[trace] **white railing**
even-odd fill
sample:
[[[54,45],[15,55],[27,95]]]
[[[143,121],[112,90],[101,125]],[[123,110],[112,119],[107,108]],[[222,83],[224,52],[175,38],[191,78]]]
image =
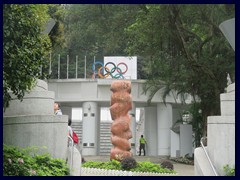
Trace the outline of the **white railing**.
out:
[[[215,175],[215,176],[219,176],[218,175],[215,169],[209,156],[207,152],[203,143],[203,139],[208,139],[206,137],[202,137],[200,142],[203,149],[208,160],[213,171]]]
[[[82,167],[81,170],[81,175],[84,176],[177,176],[177,174],[171,173],[159,173],[141,172],[133,172],[129,171],[113,170],[100,169],[94,168],[88,168]]]

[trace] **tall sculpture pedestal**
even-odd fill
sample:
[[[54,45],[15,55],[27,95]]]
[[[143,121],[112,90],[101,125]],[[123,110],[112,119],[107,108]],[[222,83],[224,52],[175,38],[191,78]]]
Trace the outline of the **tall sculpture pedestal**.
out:
[[[212,162],[215,168],[218,175],[226,175],[223,168],[225,165],[229,165],[231,167],[235,166],[235,83],[230,85],[229,85],[227,89],[227,93],[220,94],[221,104],[221,116],[208,116],[208,125],[207,132],[208,136],[207,143],[207,151]],[[206,156],[203,152],[202,148],[195,148],[195,159],[194,157],[195,165],[195,175],[199,175],[210,176],[214,175],[209,167],[208,160],[207,161]],[[206,159],[203,162],[204,157]]]
[[[54,92],[48,91],[47,83],[39,79],[35,88],[31,92],[26,94],[22,102],[12,95],[14,99],[10,102],[10,106],[6,110],[4,113],[3,122],[3,143],[10,145],[18,146],[24,148],[31,146],[45,147],[45,149],[40,148],[39,153],[43,153],[47,151],[49,153],[55,158],[61,158],[65,160],[67,155],[67,148],[68,116],[65,115],[59,116],[54,115],[54,111],[53,107],[54,103]]]

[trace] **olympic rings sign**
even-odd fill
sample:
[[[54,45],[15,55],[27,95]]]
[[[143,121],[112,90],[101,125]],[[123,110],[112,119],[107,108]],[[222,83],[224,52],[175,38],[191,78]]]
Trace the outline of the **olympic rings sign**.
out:
[[[126,63],[122,62],[121,62],[116,65],[115,63],[111,62],[106,63],[105,67],[104,64],[102,62],[98,61],[92,65],[92,69],[93,73],[92,78],[94,79],[96,75],[103,79],[108,77],[110,75],[112,78],[117,79],[121,78],[123,79],[126,78],[122,75],[124,74],[128,71],[128,67]],[[96,65],[100,65],[100,69],[99,67],[97,71],[96,69]],[[125,66],[125,68],[123,70],[119,67]],[[105,69],[106,73],[104,75],[104,71]]]

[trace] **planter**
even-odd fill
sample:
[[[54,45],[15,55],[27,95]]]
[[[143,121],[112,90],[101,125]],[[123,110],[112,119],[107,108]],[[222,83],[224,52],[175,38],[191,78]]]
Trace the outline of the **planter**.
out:
[[[81,176],[175,176],[178,174],[162,173],[158,173],[142,172],[133,172],[129,171],[113,170],[100,169],[94,168],[86,168],[82,167],[81,170]]]

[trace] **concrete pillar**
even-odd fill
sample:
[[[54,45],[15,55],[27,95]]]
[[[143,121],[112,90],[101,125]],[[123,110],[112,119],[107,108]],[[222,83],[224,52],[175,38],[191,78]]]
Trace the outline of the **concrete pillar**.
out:
[[[220,115],[222,116],[209,116],[208,119],[208,124],[207,135],[208,133],[207,142],[207,151],[210,158],[215,167],[218,174],[222,176],[225,174],[223,167],[228,164],[231,167],[235,166],[236,161],[235,156],[235,115],[233,116],[224,116]]]
[[[84,102],[83,105],[83,116],[82,139],[83,144],[82,153],[84,155],[97,155],[99,151],[99,136],[100,138],[99,131],[99,111],[98,104],[95,102]]]
[[[145,134],[142,135],[144,135],[147,142],[146,149],[146,155],[149,156],[156,156],[157,154],[157,116],[156,107],[145,107]],[[139,139],[137,140],[139,141]],[[137,143],[139,144],[139,142]],[[139,146],[138,147],[139,149]]]
[[[60,158],[64,160],[66,159],[67,151],[67,116],[63,115],[62,116],[56,115],[39,115],[34,115],[10,116],[3,117],[3,143],[9,145],[18,146],[23,148],[30,147],[34,146],[39,148],[38,153],[43,154],[47,152],[51,154],[52,157],[56,158]],[[48,148],[42,148],[46,146]]]
[[[24,148],[34,146],[39,147],[38,153],[50,153],[52,157],[57,158],[66,159],[67,143],[67,116],[63,115],[62,116],[54,115],[54,92],[48,90],[48,86],[46,82],[42,80],[37,80],[37,84],[30,92],[25,94],[23,101],[18,100],[16,96],[11,93],[12,100],[9,106],[4,113],[3,126],[3,143],[10,145],[17,146]],[[42,149],[42,147],[47,147],[46,149]]]
[[[9,92],[12,99],[10,102],[9,106],[4,113],[4,117],[12,116],[33,115],[54,115],[54,96],[55,96],[54,92],[50,91],[48,91],[48,86],[46,82],[42,80],[37,80],[37,84],[36,85],[30,92],[25,94],[22,102],[11,92]]]
[[[157,155],[170,155],[170,129],[172,125],[172,107],[170,104],[166,104],[161,103],[157,104],[157,144],[158,148],[157,151]]]
[[[131,126],[130,126],[132,134],[132,138],[130,139],[131,145],[131,151],[133,154],[134,156],[136,153],[136,109],[134,101],[132,104],[132,110],[128,113],[132,115],[131,122]]]
[[[63,115],[68,115],[68,118],[72,119],[72,107],[68,106],[61,106],[60,108],[62,111]]]
[[[171,130],[170,132],[171,138],[171,148],[170,152],[171,152],[170,156],[173,157],[179,157],[180,155],[180,137],[179,133],[175,133],[175,132]]]
[[[172,109],[172,130],[170,130],[170,134],[171,138],[170,143],[171,144],[170,147],[170,156],[173,157],[179,157],[180,155],[180,126],[178,122],[176,125],[176,123],[180,118],[181,120],[181,114],[182,110],[178,106],[176,109],[176,107]]]

